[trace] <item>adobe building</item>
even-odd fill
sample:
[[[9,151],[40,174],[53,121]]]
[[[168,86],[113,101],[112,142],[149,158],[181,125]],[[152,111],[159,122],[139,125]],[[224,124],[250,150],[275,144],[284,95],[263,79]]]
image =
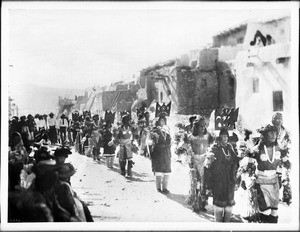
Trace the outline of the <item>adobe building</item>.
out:
[[[147,94],[147,105],[149,106],[152,102],[165,103],[172,101],[171,112],[184,115],[199,114],[209,117],[212,111],[225,105],[231,107],[235,107],[235,83],[234,76],[227,64],[218,62],[218,49],[210,48],[202,48],[204,49],[190,51],[190,53],[182,55],[180,58],[155,65],[142,70],[140,77],[141,87],[145,89]]]
[[[290,129],[291,119],[291,49],[291,32],[290,17],[288,16],[263,22],[249,22],[232,29],[228,30],[228,32],[214,38],[215,45],[219,45],[219,59],[228,64],[235,76],[236,82],[236,107],[239,107],[240,122],[244,128],[248,128],[254,131],[264,125],[271,122],[272,115],[276,112],[281,112],[284,117],[284,125]]]

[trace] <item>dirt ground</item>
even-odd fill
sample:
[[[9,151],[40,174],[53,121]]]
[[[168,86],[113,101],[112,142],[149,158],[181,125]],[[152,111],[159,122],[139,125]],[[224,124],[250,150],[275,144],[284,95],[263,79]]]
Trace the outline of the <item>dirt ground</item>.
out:
[[[113,169],[107,168],[103,157],[98,160],[73,152],[66,161],[72,163],[77,171],[71,179],[71,184],[81,199],[87,203],[95,222],[214,222],[212,200],[210,197],[209,199],[206,213],[194,213],[185,201],[188,196],[189,186],[189,178],[188,167],[175,161],[175,156],[172,160],[172,172],[170,176],[169,186],[170,194],[166,195],[157,192],[155,185],[155,178],[151,170],[151,161],[143,156],[135,155],[134,157],[133,178],[125,178],[119,174],[119,167],[117,157],[115,160]],[[248,223],[242,219],[245,208],[243,206],[245,200],[238,189],[235,196],[237,203],[233,210],[232,222]],[[291,206],[280,203],[279,212],[279,223],[289,223],[291,220],[290,214],[291,210]]]

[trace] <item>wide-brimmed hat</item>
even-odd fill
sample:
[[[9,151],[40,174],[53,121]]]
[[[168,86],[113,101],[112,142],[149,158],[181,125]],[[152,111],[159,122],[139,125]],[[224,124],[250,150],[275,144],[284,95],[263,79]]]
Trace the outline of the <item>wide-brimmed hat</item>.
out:
[[[26,116],[24,115],[23,114],[20,118],[21,121],[25,121],[26,120]]]
[[[67,179],[74,175],[76,172],[74,166],[69,163],[64,163],[66,164],[59,165],[57,169],[57,171],[59,179]]]
[[[34,159],[35,159],[37,163],[41,161],[54,159],[54,156],[51,155],[49,150],[45,146],[41,146],[36,152],[35,150]]]
[[[55,150],[54,155],[56,157],[62,156],[67,158],[69,154],[73,154],[72,153],[69,147],[65,146],[64,147],[60,147]]]
[[[34,118],[32,114],[28,114],[27,117],[27,119],[33,119]]]

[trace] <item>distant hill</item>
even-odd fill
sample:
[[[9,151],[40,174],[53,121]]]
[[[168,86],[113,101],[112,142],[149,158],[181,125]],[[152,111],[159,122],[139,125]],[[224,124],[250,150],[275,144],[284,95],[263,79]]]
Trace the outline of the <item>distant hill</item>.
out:
[[[52,111],[55,115],[58,110],[58,100],[59,96],[64,98],[65,97],[75,99],[75,95],[80,96],[78,95],[83,95],[85,90],[58,88],[54,88],[35,85],[29,84],[17,84],[19,85],[10,86],[8,90],[9,90],[9,95],[13,98],[15,103],[19,108],[19,116],[24,115],[28,115],[29,113],[34,114],[38,113],[41,114],[48,114]]]

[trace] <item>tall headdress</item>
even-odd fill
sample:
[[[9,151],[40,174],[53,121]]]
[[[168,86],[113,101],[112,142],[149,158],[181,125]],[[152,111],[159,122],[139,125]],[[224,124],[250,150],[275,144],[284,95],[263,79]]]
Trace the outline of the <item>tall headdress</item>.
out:
[[[78,110],[74,110],[76,111],[72,112],[72,121],[78,121],[79,117],[79,111]]]
[[[160,117],[165,116],[163,117],[170,116],[171,104],[171,102],[168,104],[166,106],[164,102],[161,106],[159,103],[156,103],[156,106],[155,117]]]
[[[84,118],[89,117],[91,118],[91,112],[87,110],[83,111],[83,114]]]
[[[238,116],[239,108],[236,109],[232,108],[231,109],[227,108],[223,108],[221,111],[221,113],[217,108],[215,111],[215,130],[221,130],[222,128],[226,128],[227,130],[231,130],[235,129],[235,124],[237,121]]]
[[[105,122],[110,122],[112,125],[114,123],[115,115],[115,111],[113,114],[111,111],[107,112],[109,111],[105,111],[105,117],[104,118]]]

